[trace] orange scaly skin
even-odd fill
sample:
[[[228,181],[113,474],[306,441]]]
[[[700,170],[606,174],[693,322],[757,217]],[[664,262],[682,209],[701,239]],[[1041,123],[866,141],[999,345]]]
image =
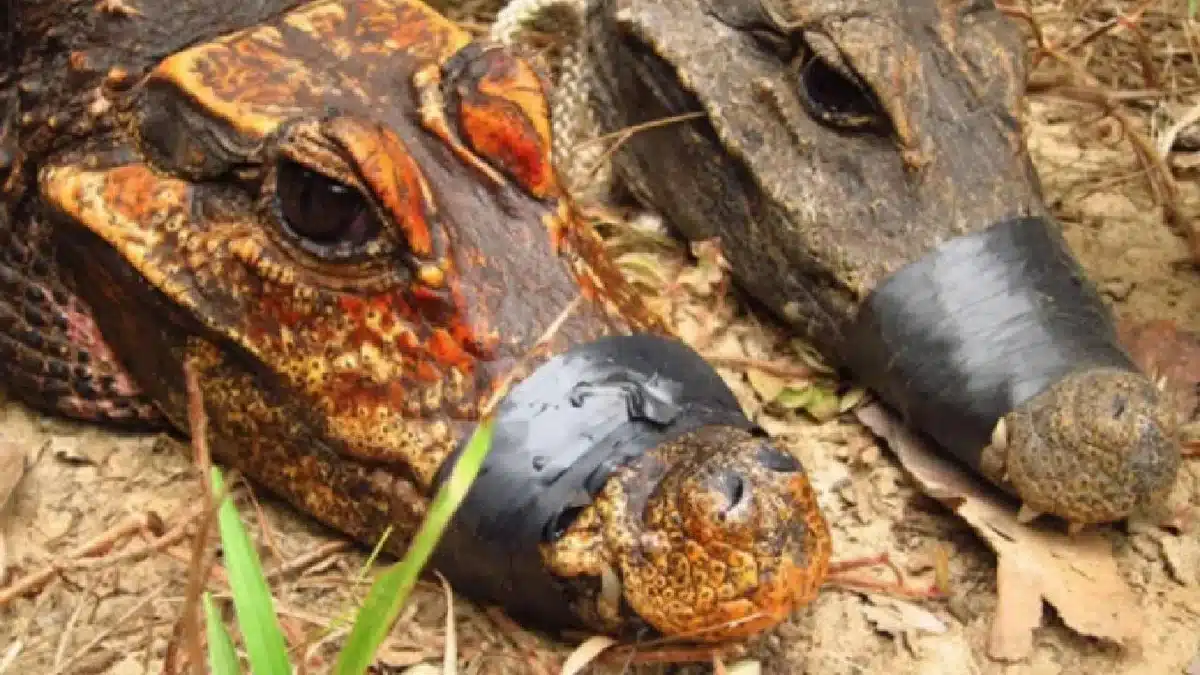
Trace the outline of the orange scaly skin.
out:
[[[214,455],[315,517],[369,545],[391,527],[390,550],[401,553],[425,512],[436,473],[456,444],[477,422],[479,407],[580,294],[585,296],[555,334],[547,355],[603,335],[666,330],[620,277],[595,234],[574,219],[549,163],[551,139],[542,83],[527,63],[480,43],[420,3],[403,0],[184,2],[143,0],[134,14],[114,15],[18,1],[15,43],[23,56],[13,72],[0,73],[0,102],[17,100],[18,124],[0,127],[0,151],[10,152],[0,230],[0,372],[22,399],[45,410],[97,421],[187,429],[184,364],[198,371]],[[565,534],[542,551],[548,569],[568,580],[578,617],[592,627],[619,633],[646,624],[668,634],[700,632],[699,640],[735,639],[768,628],[813,597],[828,567],[829,535],[803,470],[768,453],[764,441],[738,429],[708,426],[674,439],[618,470]],[[36,78],[57,68],[75,77],[75,88]],[[70,28],[69,59],[52,50],[64,21]],[[600,591],[615,572],[624,604]]]

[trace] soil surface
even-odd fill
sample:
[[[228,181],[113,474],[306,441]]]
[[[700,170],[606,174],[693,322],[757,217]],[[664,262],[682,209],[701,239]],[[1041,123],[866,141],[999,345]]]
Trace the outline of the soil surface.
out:
[[[1049,675],[1057,673],[1200,673],[1200,520],[1190,532],[1153,527],[1113,528],[1107,531],[1124,575],[1143,601],[1147,619],[1141,644],[1124,649],[1074,634],[1048,608],[1030,659],[1005,665],[985,656],[996,600],[995,555],[963,522],[919,491],[886,449],[846,414],[820,424],[804,413],[779,413],[761,401],[765,383],[753,364],[767,362],[778,379],[806,361],[771,323],[740,308],[734,295],[677,249],[626,247],[626,268],[651,255],[657,276],[677,291],[659,300],[686,337],[717,362],[748,408],[788,442],[810,472],[834,531],[837,560],[888,553],[915,588],[929,587],[942,565],[948,573],[949,598],[903,602],[886,595],[831,587],[792,621],[724,661],[728,672],[841,674],[877,673]],[[1129,326],[1156,319],[1183,330],[1200,331],[1200,279],[1184,231],[1167,223],[1172,214],[1182,227],[1200,225],[1200,65],[1195,57],[1200,25],[1186,20],[1184,1],[1106,2],[1035,2],[1033,15],[1045,36],[1082,74],[1051,58],[1042,58],[1029,101],[1028,138],[1046,190],[1081,261]],[[6,457],[24,457],[27,469],[0,516],[0,673],[112,673],[127,675],[162,672],[184,596],[191,539],[168,535],[189,524],[201,494],[187,445],[165,436],[122,434],[38,416],[13,403],[0,409],[0,490]],[[245,485],[235,494],[269,571],[286,632],[312,672],[327,672],[346,628],[344,621],[367,588],[358,577],[368,553]],[[463,673],[558,673],[571,648],[518,628],[499,615],[457,598],[448,610],[446,590],[433,581],[420,587],[382,652],[379,672],[439,673],[448,641]],[[1182,472],[1179,493],[1195,507],[1200,503],[1200,462],[1191,461]],[[671,667],[613,662],[595,665],[586,672],[672,672]],[[37,590],[10,599],[12,583],[48,570]],[[80,556],[79,549],[107,536],[113,543],[107,555]],[[1106,114],[1086,88],[1106,92],[1118,115]],[[219,599],[228,597],[221,566],[208,583]],[[1189,388],[1191,367],[1163,367]],[[1151,162],[1137,152],[1138,137],[1158,156]],[[1160,178],[1165,169],[1177,183],[1172,193]],[[1146,337],[1144,348],[1150,352],[1164,344]],[[1068,77],[1074,88],[1055,87]],[[1166,145],[1166,159],[1153,146]]]

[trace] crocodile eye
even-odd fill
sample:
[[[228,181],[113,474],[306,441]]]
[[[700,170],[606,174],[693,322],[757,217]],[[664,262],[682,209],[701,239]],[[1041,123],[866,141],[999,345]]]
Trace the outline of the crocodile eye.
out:
[[[830,127],[845,130],[866,130],[878,127],[883,120],[882,108],[865,83],[847,69],[835,67],[816,54],[810,54],[799,64],[799,97],[809,113],[818,121]]]
[[[278,163],[275,189],[278,212],[285,228],[306,250],[319,256],[338,258],[353,255],[378,236],[382,228],[372,207],[357,189],[322,175],[290,160],[284,159]]]

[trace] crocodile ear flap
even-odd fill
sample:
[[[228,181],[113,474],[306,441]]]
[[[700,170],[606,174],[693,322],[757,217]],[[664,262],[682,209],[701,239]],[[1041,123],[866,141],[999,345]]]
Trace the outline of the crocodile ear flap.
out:
[[[545,200],[560,196],[552,164],[550,115],[544,82],[529,64],[500,47],[487,47],[474,43],[463,48],[447,61],[442,76],[449,118],[457,122],[459,133],[475,153],[500,170],[535,197]]]

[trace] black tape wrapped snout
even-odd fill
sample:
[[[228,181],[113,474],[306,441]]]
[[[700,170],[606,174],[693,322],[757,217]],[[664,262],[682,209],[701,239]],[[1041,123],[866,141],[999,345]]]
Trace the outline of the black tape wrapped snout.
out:
[[[997,223],[986,229],[952,239],[884,280],[871,294],[848,333],[845,361],[860,382],[873,390],[911,426],[929,435],[940,447],[977,471],[997,421],[1073,373],[1110,369],[1137,373],[1137,368],[1119,343],[1110,311],[1073,256],[1053,221],[1037,217],[1021,217]],[[1126,400],[1114,400],[1110,411],[1116,420],[1139,406]],[[1105,407],[1096,407],[1092,415],[1105,415]]]
[[[480,472],[442,539],[432,563],[460,593],[502,605],[511,616],[558,628],[579,627],[571,602],[578,593],[571,581],[554,576],[543,563],[540,546],[560,539],[603,488],[613,473],[660,445],[708,424],[758,431],[743,414],[737,400],[714,369],[684,343],[650,334],[604,338],[578,346],[546,362],[511,390],[496,410],[491,449]],[[630,481],[638,492],[656,489],[664,467],[639,467]],[[443,465],[437,482],[444,481],[466,441]],[[738,483],[724,479],[728,496],[737,496]]]

